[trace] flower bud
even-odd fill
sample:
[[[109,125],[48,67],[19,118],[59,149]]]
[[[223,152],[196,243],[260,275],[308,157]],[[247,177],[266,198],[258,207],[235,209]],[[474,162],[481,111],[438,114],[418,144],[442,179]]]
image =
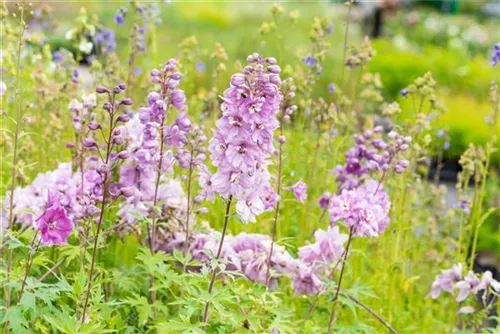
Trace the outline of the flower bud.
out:
[[[123,114],[118,117],[118,121],[125,123],[126,123],[130,120],[130,116],[126,114]]]
[[[198,195],[193,199],[194,203],[198,204],[202,203],[203,199],[204,198],[200,195]]]
[[[96,93],[100,94],[109,92],[109,91],[106,87],[102,86],[98,86],[96,89]]]
[[[71,149],[75,148],[75,145],[72,143],[66,143],[66,148]]]
[[[270,65],[272,66],[268,66],[267,69],[270,73],[279,74],[281,72],[281,68],[277,65]]]
[[[152,69],[154,70],[151,70],[150,75],[154,77],[160,76],[160,71],[156,69]]]
[[[272,57],[267,57],[265,60],[268,64],[272,65],[276,65],[277,63],[277,62],[276,58]]]
[[[239,74],[234,74],[231,78],[231,84],[235,86],[240,86],[244,84],[245,82],[245,76],[243,74],[237,73]]]
[[[278,137],[278,142],[281,144],[285,144],[286,140],[285,136],[281,135]]]
[[[126,84],[125,83],[121,83],[117,86],[121,91],[122,89],[122,91],[126,89]]]
[[[103,105],[103,109],[109,112],[110,111],[112,110],[112,106],[110,102],[105,102]]]
[[[112,131],[112,135],[114,136],[118,136],[122,133],[121,132],[120,128],[116,128]]]
[[[92,121],[88,124],[88,128],[93,131],[97,130],[97,129],[101,128],[100,124],[95,121]]]
[[[128,106],[132,105],[132,100],[129,98],[125,98],[121,100],[120,104],[122,104]]]
[[[172,74],[171,77],[174,80],[181,80],[182,76],[179,72],[176,72]]]
[[[404,168],[407,168],[409,165],[410,164],[408,160],[403,159],[398,161],[398,165],[399,165]]]
[[[128,152],[124,150],[124,151],[119,152],[117,156],[120,159],[124,160],[128,158],[129,157],[129,153]]]
[[[89,138],[85,138],[82,142],[83,146],[84,146],[88,148],[95,147],[97,146],[97,144],[93,139]]]

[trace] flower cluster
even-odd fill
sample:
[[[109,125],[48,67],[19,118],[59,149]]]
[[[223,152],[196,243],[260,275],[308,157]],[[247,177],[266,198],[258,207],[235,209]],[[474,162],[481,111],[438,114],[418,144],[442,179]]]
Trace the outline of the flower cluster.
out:
[[[273,151],[273,133],[279,124],[276,118],[282,98],[280,91],[281,80],[279,74],[281,70],[274,58],[264,58],[257,54],[252,54],[246,59],[250,65],[245,67],[243,73],[233,75],[231,79],[231,86],[224,93],[222,107],[223,116],[217,121],[217,127],[209,147],[213,164],[219,170],[212,176],[205,175],[201,178],[210,180],[209,189],[204,189],[204,193],[210,194],[215,191],[225,198],[232,196],[239,200],[236,206],[238,213],[244,222],[255,221],[255,217],[264,211],[264,198],[269,196],[270,187],[269,183],[270,175],[267,168],[270,162],[267,160]]]
[[[153,91],[149,93],[147,100],[148,106],[139,109],[138,117],[133,117],[125,129],[124,135],[127,145],[128,158],[125,164],[120,167],[120,188],[128,194],[127,200],[121,203],[118,215],[127,222],[132,223],[136,222],[138,215],[145,217],[149,216],[151,202],[163,200],[163,210],[174,207],[179,209],[182,203],[178,201],[178,194],[183,192],[179,182],[172,182],[166,183],[163,177],[159,180],[160,184],[156,184],[158,175],[165,173],[173,172],[172,168],[177,159],[183,166],[184,158],[181,148],[187,141],[187,136],[191,129],[191,124],[185,113],[179,114],[171,124],[166,125],[167,113],[170,106],[182,111],[185,107],[185,96],[183,91],[177,88],[182,77],[180,73],[176,71],[177,61],[171,58],[161,70],[151,70],[151,81],[160,85],[160,92]],[[174,195],[175,200],[169,201],[170,193]],[[179,153],[175,154],[176,149]]]
[[[273,274],[269,286],[276,287],[281,276],[291,277],[295,294],[313,294],[322,291],[326,286],[321,277],[321,273],[328,267],[331,262],[339,259],[344,250],[343,245],[347,238],[346,234],[340,234],[337,226],[327,231],[320,230],[316,232],[316,243],[299,248],[299,258],[293,258],[284,247],[275,244],[270,263]],[[234,271],[241,272],[245,277],[254,282],[266,284],[266,279],[269,250],[271,246],[271,239],[267,235],[241,233],[235,236],[227,235],[222,250],[221,256],[226,265],[226,271]],[[210,254],[215,253],[218,245],[219,233],[209,229],[205,232],[195,231],[189,238],[187,247],[193,259],[207,265],[211,258]],[[163,242],[158,248],[171,254],[174,250],[182,250],[186,241],[186,234],[178,227],[172,226],[170,231],[163,235]],[[199,270],[199,267],[192,267],[191,270]]]
[[[360,183],[361,178],[368,175],[370,171],[381,171],[385,173],[391,170],[401,174],[409,165],[408,161],[403,159],[397,160],[398,153],[407,151],[412,138],[408,136],[405,137],[394,131],[389,132],[386,140],[382,137],[383,129],[380,125],[371,130],[365,131],[363,135],[355,135],[356,146],[352,148],[345,154],[346,160],[346,164],[337,166],[335,170],[337,182],[340,184],[340,188],[350,190],[356,188]]]
[[[382,189],[382,185],[377,181],[369,179],[359,186],[350,190],[345,189],[338,195],[331,198],[329,203],[330,221],[331,226],[334,226],[337,222],[342,221],[352,232],[354,236],[376,237],[385,230],[389,223],[389,215],[390,204],[389,197],[386,192]]]
[[[451,294],[456,294],[456,302],[461,302],[467,299],[468,296],[472,295],[474,296],[482,292],[482,298],[485,300],[491,288],[496,294],[500,294],[500,283],[493,278],[491,272],[489,271],[484,272],[480,280],[474,272],[470,271],[464,277],[463,272],[463,267],[461,263],[458,263],[450,269],[442,270],[441,274],[437,275],[435,280],[432,285],[430,295],[431,298],[436,299],[440,296],[441,292],[445,291]]]
[[[115,34],[114,30],[103,27],[99,27],[96,34],[93,38],[94,45],[95,45],[98,51],[103,53],[108,54],[114,51],[117,47],[115,38]]]

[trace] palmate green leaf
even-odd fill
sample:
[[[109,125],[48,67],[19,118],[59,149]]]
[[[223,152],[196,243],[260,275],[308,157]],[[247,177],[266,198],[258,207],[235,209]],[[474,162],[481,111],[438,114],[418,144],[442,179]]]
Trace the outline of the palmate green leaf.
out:
[[[22,297],[19,303],[19,307],[20,306],[25,310],[35,310],[36,304],[36,296],[35,294],[28,291],[24,292]]]
[[[127,303],[135,308],[139,314],[139,321],[141,325],[145,325],[150,317],[152,317],[153,313],[153,311],[152,307],[146,297],[138,295],[134,293],[132,298],[128,298],[123,301]]]
[[[12,307],[7,309],[4,315],[4,316],[0,322],[0,324],[4,324],[8,321],[10,327],[14,333],[20,333],[24,332],[28,325],[28,323],[19,307]]]
[[[352,312],[355,318],[357,319],[357,311],[356,313],[357,304],[347,297],[341,294],[339,294],[339,301],[343,304],[347,306]]]
[[[9,240],[6,242],[7,248],[11,249],[24,248],[30,248],[15,237],[15,236],[11,234],[9,237]]]

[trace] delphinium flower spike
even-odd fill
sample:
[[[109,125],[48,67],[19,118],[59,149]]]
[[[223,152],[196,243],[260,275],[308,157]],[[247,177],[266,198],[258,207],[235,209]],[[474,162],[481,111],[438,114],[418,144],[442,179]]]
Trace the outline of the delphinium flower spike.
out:
[[[121,83],[112,89],[100,86],[95,90],[99,94],[104,94],[108,96],[108,101],[104,103],[102,107],[106,113],[109,125],[107,136],[103,132],[102,128],[98,128],[103,134],[103,143],[99,143],[91,137],[84,138],[81,143],[89,150],[97,153],[92,160],[96,163],[97,167],[95,170],[96,176],[101,181],[96,185],[101,191],[101,208],[98,210],[99,216],[95,221],[97,225],[93,247],[92,257],[86,291],[83,306],[81,320],[82,325],[86,318],[86,313],[91,292],[94,275],[94,269],[97,252],[97,245],[106,208],[106,206],[111,199],[120,195],[120,192],[115,192],[116,187],[112,187],[112,173],[114,166],[118,161],[126,159],[128,156],[127,151],[113,152],[123,144],[123,138],[121,132],[120,125],[127,120],[119,114],[120,107],[130,106],[133,101],[129,98],[121,98],[118,96],[125,91],[126,85]],[[104,152],[100,151],[104,148]]]
[[[243,222],[255,222],[255,217],[266,210],[264,203],[266,197],[273,191],[269,183],[270,175],[267,168],[270,162],[267,160],[274,150],[273,141],[273,132],[279,126],[276,118],[282,98],[280,91],[280,68],[276,63],[276,59],[262,57],[258,54],[251,54],[247,59],[249,65],[244,68],[243,73],[234,74],[231,79],[231,85],[224,93],[221,109],[223,113],[222,117],[217,121],[217,128],[210,142],[209,148],[213,165],[217,167],[217,172],[212,176],[205,175],[204,179],[210,178],[210,190],[218,193],[227,200],[223,231],[216,256],[216,261],[220,257],[231,206],[233,199],[237,200],[236,211]],[[211,294],[217,273],[217,267],[212,272],[212,277],[208,287]],[[203,327],[207,325],[209,304],[207,301],[203,316]]]

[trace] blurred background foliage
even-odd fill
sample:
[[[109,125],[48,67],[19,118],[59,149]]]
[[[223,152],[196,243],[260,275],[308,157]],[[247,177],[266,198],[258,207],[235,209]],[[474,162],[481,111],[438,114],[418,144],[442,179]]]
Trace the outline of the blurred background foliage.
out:
[[[369,71],[383,74],[383,95],[388,100],[396,100],[400,90],[417,77],[431,70],[438,84],[440,96],[449,112],[440,120],[440,124],[451,133],[449,157],[456,160],[470,142],[484,144],[490,135],[483,120],[490,111],[487,99],[489,83],[495,77],[489,61],[492,46],[498,39],[499,26],[497,19],[476,16],[485,2],[464,1],[455,9],[460,13],[453,15],[442,15],[427,1],[423,7],[416,4],[400,10],[386,18],[383,37],[374,42],[374,47],[377,51],[376,61],[369,63]],[[296,64],[310,52],[309,32],[312,19],[317,16],[326,16],[334,22],[334,34],[328,38],[331,45],[326,56],[316,95],[328,94],[327,83],[339,81],[344,33],[345,10],[341,4],[291,2],[282,4],[288,12],[296,9],[298,14],[294,25],[290,24],[290,17],[283,16],[276,29],[281,38],[281,45],[277,45],[273,34],[262,34],[266,29],[262,21],[263,16],[271,19],[270,11],[272,3],[264,2],[257,5],[245,2],[202,2],[190,3],[174,2],[161,12],[162,23],[157,26],[157,54],[156,59],[160,62],[183,52],[182,47],[194,50],[196,64],[202,64],[203,70],[192,74],[200,85],[193,87],[190,93],[202,94],[210,79],[215,61],[209,57],[218,41],[229,54],[229,65],[253,52],[276,55],[281,64]],[[67,21],[57,22],[58,26],[49,42],[56,48],[60,47],[71,48],[64,38],[64,33],[72,23],[80,7],[85,7],[89,13],[96,13],[101,22],[113,22],[113,16],[121,5],[127,2],[83,2],[54,6],[55,17],[66,17]],[[119,55],[125,60],[128,53],[129,22],[122,26],[114,25]],[[365,34],[360,13],[354,13],[349,39],[355,41]],[[219,81],[221,90],[233,69],[229,68]],[[143,73],[147,74],[150,64],[142,63]],[[498,151],[494,158],[498,161]]]

